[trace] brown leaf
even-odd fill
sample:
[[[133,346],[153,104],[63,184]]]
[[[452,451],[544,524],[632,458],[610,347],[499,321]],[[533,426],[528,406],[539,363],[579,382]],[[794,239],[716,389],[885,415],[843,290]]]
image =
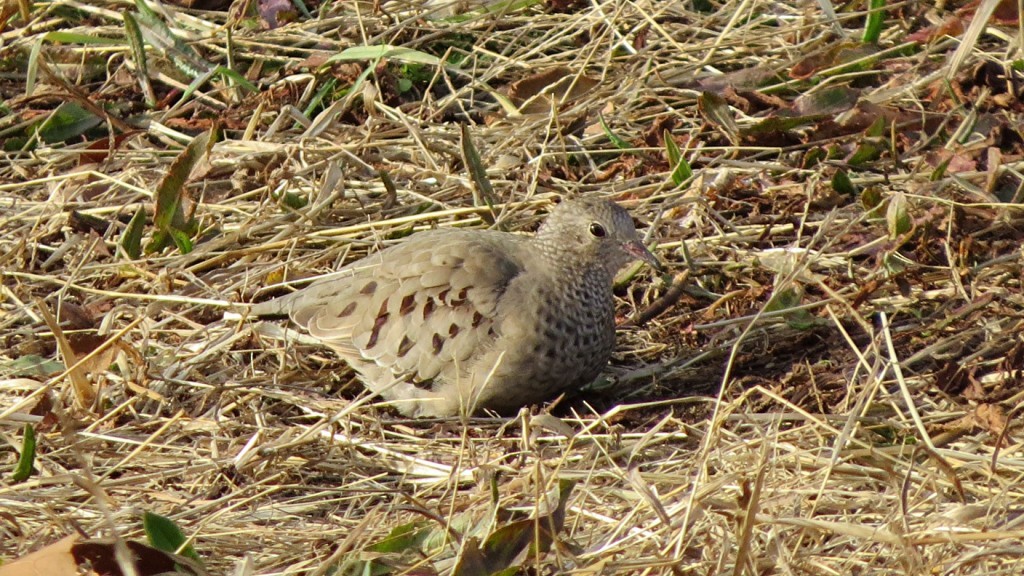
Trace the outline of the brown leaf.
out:
[[[77,564],[71,552],[73,546],[80,538],[76,535],[71,535],[45,547],[11,562],[0,565],[0,576],[77,576],[82,573],[91,576],[97,575],[96,571],[79,572]]]
[[[944,392],[951,394],[957,393],[964,389],[968,381],[968,374],[964,367],[958,363],[952,362],[947,362],[935,375],[935,386]]]
[[[96,334],[95,329],[99,323],[99,319],[94,317],[88,310],[71,302],[63,301],[60,306],[59,315],[63,328],[73,332],[66,335],[68,343],[78,359],[85,358],[106,344],[109,338]],[[95,383],[97,376],[106,373],[108,368],[121,350],[121,342],[106,346],[102,351],[81,363],[80,368],[93,377]]]
[[[911,41],[929,44],[941,38],[950,37],[958,37],[963,33],[965,29],[963,16],[954,14],[949,16],[942,22],[936,26],[932,26],[921,29],[907,36],[906,40]]]
[[[133,541],[124,541],[130,552],[130,557],[137,576],[152,576],[176,574],[191,574],[191,571],[184,571],[180,568],[184,559],[164,552],[155,548]],[[110,540],[91,540],[75,544],[72,548],[71,552],[78,565],[87,565],[94,569],[100,576],[124,576],[116,557],[116,543]]]
[[[976,425],[986,430],[997,438],[1002,437],[1007,427],[1008,423],[1005,413],[1000,406],[993,404],[979,404],[972,415]]]
[[[560,66],[548,69],[524,78],[511,84],[508,90],[508,96],[511,101],[518,106],[521,113],[526,114],[544,113],[550,110],[553,104],[562,104],[571,102],[588,93],[601,83],[598,79],[572,73],[569,68]]]
[[[38,300],[37,309],[55,338],[64,361],[76,400],[81,408],[88,409],[92,407],[96,397],[96,390],[87,377],[84,369],[80,366],[76,366],[78,358],[58,322],[51,313],[45,302]]]
[[[100,163],[104,161],[109,157],[110,153],[118,150],[127,139],[143,132],[140,130],[134,130],[115,136],[112,143],[109,137],[100,139],[93,142],[86,147],[87,152],[80,153],[78,161],[79,166],[92,163]]]

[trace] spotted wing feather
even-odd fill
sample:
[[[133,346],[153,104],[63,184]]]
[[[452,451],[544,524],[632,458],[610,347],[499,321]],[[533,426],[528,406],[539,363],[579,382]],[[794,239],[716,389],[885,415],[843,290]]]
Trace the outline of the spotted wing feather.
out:
[[[342,271],[342,276],[325,280],[287,298],[294,298],[287,308],[293,320],[349,361],[363,376],[370,388],[378,389],[399,380],[423,382],[450,375],[455,367],[467,365],[494,341],[500,329],[495,318],[498,304],[509,282],[523,270],[523,263],[507,243],[519,244],[519,237],[472,231],[436,231],[418,235],[406,242],[359,261]]]

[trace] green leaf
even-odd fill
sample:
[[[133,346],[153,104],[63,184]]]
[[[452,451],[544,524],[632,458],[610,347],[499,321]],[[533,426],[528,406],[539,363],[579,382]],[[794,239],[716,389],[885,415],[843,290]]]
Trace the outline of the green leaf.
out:
[[[431,532],[431,525],[424,522],[411,522],[396,527],[383,539],[369,546],[365,550],[370,552],[385,553],[400,553],[419,550],[424,540]]]
[[[183,210],[182,203],[186,182],[193,168],[206,153],[211,143],[211,132],[207,131],[195,137],[172,163],[165,176],[158,186],[156,193],[156,208],[154,218],[154,225],[159,231],[169,232],[172,227],[181,230],[186,229],[186,222]]]
[[[193,244],[189,236],[185,231],[173,228],[169,230],[169,232],[173,241],[180,253],[185,254],[190,253],[193,249]]]
[[[831,181],[831,186],[837,193],[849,196],[854,196],[857,192],[857,188],[852,182],[845,170],[840,170],[836,172]]]
[[[783,318],[791,328],[805,330],[814,327],[817,323],[817,319],[806,309],[798,308],[802,301],[803,291],[800,287],[792,286],[787,288],[777,289],[764,309],[769,312],[784,311]]]
[[[66,367],[64,363],[49,358],[33,354],[27,354],[16,358],[10,361],[0,363],[0,375],[9,376],[13,375],[22,376],[29,376],[48,377],[62,372]]]
[[[186,545],[187,540],[182,532],[172,520],[166,517],[148,511],[143,514],[143,526],[149,542],[154,547],[165,552],[176,553],[200,562],[199,556],[191,545]]]
[[[483,201],[493,214],[495,205],[497,203],[492,184],[490,182],[480,156],[473,142],[467,125],[463,123],[461,131],[461,143],[463,160],[474,184]],[[488,223],[493,224],[493,221]]]
[[[666,148],[666,154],[669,160],[669,164],[673,167],[670,177],[675,185],[679,186],[692,177],[693,173],[691,167],[672,137],[670,131],[666,129],[663,133],[663,137]]]
[[[214,73],[231,80],[237,85],[245,89],[251,93],[259,92],[260,89],[238,72],[230,68],[222,66],[218,66],[214,69]]]
[[[799,305],[802,299],[802,291],[794,287],[779,289],[774,293],[765,308],[766,312],[775,312],[789,309]]]
[[[511,574],[512,562],[523,552],[529,550],[531,555],[547,553],[554,541],[555,536],[563,527],[567,501],[575,482],[563,479],[559,484],[559,494],[556,509],[549,514],[532,519],[527,519],[514,522],[495,530],[480,546],[475,538],[467,538],[463,547],[463,553],[453,572],[453,576],[469,576],[501,574]]]
[[[848,164],[853,167],[861,167],[880,158],[887,147],[877,144],[875,139],[866,139],[861,141],[857,148],[847,161]]]
[[[123,46],[124,42],[120,39],[116,38],[109,38],[98,36],[69,32],[53,31],[45,34],[42,39],[49,42],[59,43],[106,46]]]
[[[149,80],[148,63],[145,51],[143,37],[136,19],[132,13],[124,13],[123,16],[126,37],[128,39],[136,69],[136,75],[146,99],[147,106],[154,107],[156,103],[155,95]]]
[[[736,124],[734,116],[725,99],[717,93],[711,92],[701,92],[698,101],[698,109],[701,114],[708,122],[717,126],[723,130],[730,141],[734,143],[738,141],[739,130]]]
[[[379,170],[378,174],[386,191],[385,207],[397,201],[397,194],[398,196],[397,188],[389,173],[385,170]]]
[[[154,232],[154,234],[149,243],[145,246],[144,251],[147,254],[157,253],[162,251],[173,244],[172,236],[169,232],[158,230]]]
[[[605,121],[602,114],[600,112],[598,116],[600,125],[606,136],[610,140],[613,145],[622,150],[627,150],[632,149],[631,145],[612,131]]]
[[[320,87],[310,100],[309,103],[303,111],[304,116],[308,118],[312,117],[317,109],[320,108],[327,96],[335,90],[336,86],[336,78],[328,78]]]
[[[293,192],[285,192],[280,199],[283,204],[289,208],[295,210],[300,210],[308,205],[308,200],[306,197]]]
[[[936,167],[929,176],[929,181],[935,182],[940,180],[945,177],[948,168],[954,156],[950,155],[937,165]]]
[[[216,74],[215,68],[195,75],[192,80],[183,92],[179,100],[179,105],[184,103],[191,99],[193,94]]]
[[[912,220],[909,214],[909,206],[905,194],[896,191],[890,199],[886,213],[886,222],[890,238],[895,239],[911,230],[912,226]]]
[[[827,153],[822,147],[814,147],[807,151],[804,155],[801,161],[801,168],[805,169],[809,169],[823,162],[827,157]]]
[[[29,478],[34,471],[34,462],[36,454],[36,440],[34,428],[27,423],[24,428],[24,435],[19,459],[11,478],[16,482],[21,482]]]
[[[138,10],[136,17],[142,35],[147,43],[177,66],[182,71],[194,78],[211,72],[216,67],[201,57],[191,46],[178,38],[156,12],[149,8],[144,0],[136,0],[135,4]]]
[[[142,251],[141,243],[145,225],[146,217],[144,208],[140,207],[130,221],[125,231],[122,236],[120,244],[125,253],[133,260],[141,257]]]
[[[211,130],[195,137],[173,162],[158,187],[156,193],[156,206],[153,222],[156,230],[150,243],[146,246],[145,251],[151,253],[162,250],[172,243],[183,253],[189,253],[193,248],[192,239],[198,231],[198,222],[193,218],[185,216],[183,205],[186,183],[193,169],[200,159],[206,155],[216,136]]]
[[[867,211],[874,211],[881,207],[883,198],[880,189],[875,186],[869,186],[862,192],[860,198],[861,204]]]
[[[102,119],[97,117],[74,102],[64,102],[54,110],[48,118],[38,126],[38,136],[47,143],[62,142],[80,135],[102,123]]]
[[[868,5],[869,12],[866,20],[865,27],[862,37],[862,42],[876,45],[879,39],[886,14],[884,8],[886,4],[886,0],[869,0]]]
[[[868,128],[865,132],[866,137],[879,138],[887,135],[889,126],[885,117],[880,115]]]
[[[38,72],[38,59],[40,55],[44,40],[44,38],[40,38],[33,44],[29,54],[25,76],[26,89],[25,96],[31,96],[33,92]]]
[[[385,59],[436,66],[443,62],[435,56],[413,49],[388,45],[373,45],[371,46],[356,46],[348,48],[339,53],[332,56],[324,62],[324,67],[336,62],[366,60],[374,61]]]

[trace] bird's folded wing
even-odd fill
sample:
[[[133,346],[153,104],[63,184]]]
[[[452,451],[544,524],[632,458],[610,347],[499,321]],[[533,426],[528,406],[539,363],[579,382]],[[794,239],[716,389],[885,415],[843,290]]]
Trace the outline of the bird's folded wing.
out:
[[[497,313],[498,305],[510,281],[523,271],[523,262],[519,256],[521,239],[511,235],[465,231],[439,231],[421,235],[354,264],[351,274],[316,284],[297,294],[289,309],[292,319],[345,358],[358,362],[373,362],[396,377],[410,377],[418,381],[430,380],[442,372],[450,372],[453,365],[464,364],[494,341],[499,331]]]

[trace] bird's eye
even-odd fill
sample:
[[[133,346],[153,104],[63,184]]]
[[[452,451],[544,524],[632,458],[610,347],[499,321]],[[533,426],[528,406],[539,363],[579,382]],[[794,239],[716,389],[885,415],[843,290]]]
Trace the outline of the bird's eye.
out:
[[[590,225],[589,231],[591,235],[598,238],[602,238],[606,236],[606,229],[599,223],[595,222]]]

